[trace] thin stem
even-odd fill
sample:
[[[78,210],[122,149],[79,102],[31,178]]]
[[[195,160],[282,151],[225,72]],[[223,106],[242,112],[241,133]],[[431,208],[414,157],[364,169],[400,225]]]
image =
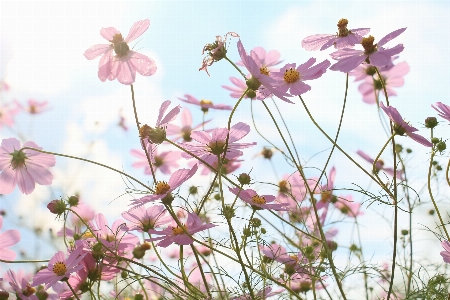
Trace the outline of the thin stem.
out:
[[[74,290],[70,284],[68,280],[66,280],[66,282],[72,292],[76,299],[80,300],[77,294]]]
[[[449,186],[450,186],[450,179],[449,175],[450,167],[450,158],[449,160],[446,171],[446,179]]]
[[[242,75],[245,80],[247,80],[247,78],[245,74],[237,67],[235,63],[230,60],[226,55],[225,58],[238,72]]]
[[[50,154],[63,157],[79,160],[87,162],[98,165],[111,170],[129,178],[138,183],[147,189],[153,192],[153,190],[148,186],[137,179],[123,172],[109,166],[90,160],[82,158],[64,154],[62,154],[54,152],[46,151],[30,147],[23,147],[21,150],[29,149],[30,150],[36,151],[41,153]]]
[[[203,267],[202,269],[201,263],[198,256],[197,250],[192,244],[190,245],[196,259],[198,267],[202,277],[205,287],[209,297],[210,298],[212,299],[212,296],[209,287],[208,283],[204,274]]]

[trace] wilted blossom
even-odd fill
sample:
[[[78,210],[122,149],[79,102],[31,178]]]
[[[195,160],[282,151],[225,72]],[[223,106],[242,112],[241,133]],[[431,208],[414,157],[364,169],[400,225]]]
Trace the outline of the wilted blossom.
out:
[[[241,41],[239,40],[237,44],[239,54],[243,64],[251,74],[251,78],[246,81],[247,87],[254,91],[258,90],[266,95],[266,97],[272,94],[285,101],[289,103],[294,103],[285,97],[291,96],[277,89],[277,81],[269,76],[269,71],[261,65],[261,61],[258,56],[254,51],[251,51],[250,55],[247,54],[243,46]],[[260,89],[264,86],[264,90]]]
[[[17,184],[20,191],[25,194],[30,194],[35,188],[35,183],[42,185],[49,185],[52,183],[53,177],[48,168],[54,166],[56,161],[53,155],[43,153],[28,149],[22,150],[20,141],[14,138],[7,139],[4,139],[0,147],[0,171],[2,171],[0,175],[0,194],[10,194],[14,189]],[[29,141],[24,144],[23,147],[29,147],[37,149],[42,149],[33,142]]]
[[[358,50],[345,48],[332,53],[331,54],[332,58],[339,61],[330,67],[331,70],[347,73],[353,70],[363,62],[379,67],[385,66],[390,63],[393,56],[403,51],[403,44],[399,44],[392,48],[386,49],[382,46],[402,33],[407,29],[405,27],[392,32],[384,37],[376,44],[374,44],[374,37],[370,36],[362,39],[361,43],[364,49],[365,50]]]
[[[229,35],[232,37],[239,37],[238,33],[233,32],[229,32],[223,37],[223,40],[221,36],[216,36],[216,40],[213,43],[205,45],[202,52],[202,56],[206,52],[207,54],[203,60],[202,65],[198,71],[205,70],[209,76],[209,73],[207,67],[211,66],[215,62],[219,61],[226,57],[227,50],[226,47],[226,41]]]
[[[325,60],[318,64],[313,66],[316,61],[316,58],[311,58],[306,62],[296,67],[295,63],[291,64],[287,64],[277,72],[273,72],[273,78],[277,80],[277,90],[286,93],[289,89],[289,93],[294,96],[300,95],[310,90],[312,88],[307,84],[303,81],[316,79],[322,76],[330,65],[330,61]]]
[[[174,243],[180,245],[187,245],[191,244],[195,241],[185,233],[185,231],[192,235],[198,232],[217,226],[217,225],[210,223],[204,224],[202,220],[194,213],[189,213],[188,211],[186,223],[182,224],[183,228],[179,227],[177,223],[173,220],[171,224],[167,228],[160,231],[154,230],[149,230],[149,234],[154,235],[160,235],[162,236],[151,238],[146,241],[157,241],[162,240],[156,245],[162,247],[166,247]]]
[[[240,79],[234,77],[230,77],[230,81],[236,86],[234,87],[223,85],[222,86],[222,87],[230,91],[231,91],[230,96],[233,98],[239,99],[244,93],[247,89],[248,88],[245,82]],[[260,89],[256,90],[256,92],[252,90],[247,91],[247,92],[244,96],[244,98],[249,98],[253,100],[257,99],[258,100],[263,100],[269,96],[265,93],[260,91],[261,87]]]
[[[140,232],[146,232],[150,229],[154,229],[159,227],[172,221],[172,217],[169,215],[167,215],[167,211],[164,206],[160,205],[154,205],[147,208],[141,206],[126,212],[121,213],[123,217],[132,224],[126,226],[128,231],[137,230]]]
[[[383,110],[388,116],[394,124],[393,128],[396,135],[402,135],[406,134],[407,135],[417,142],[427,147],[432,147],[433,144],[423,137],[419,135],[414,133],[419,130],[411,126],[406,122],[403,119],[397,110],[397,109],[391,106],[386,107],[381,101],[380,106]]]
[[[138,161],[133,163],[132,166],[135,168],[140,168],[144,167],[144,174],[152,174],[151,168],[148,163],[149,159],[152,163],[154,172],[159,170],[164,174],[171,174],[173,169],[177,169],[179,166],[177,162],[181,157],[181,152],[177,151],[165,151],[158,153],[157,149],[154,145],[150,143],[146,143],[147,151],[149,158],[148,160],[145,151],[138,149],[134,149],[130,151],[131,155],[139,159]]]
[[[442,257],[445,263],[450,263],[450,242],[445,240],[441,243],[441,244],[445,251],[441,251],[440,254]]]
[[[404,85],[404,81],[403,77],[411,70],[409,66],[406,62],[402,62],[396,65],[385,71],[380,71],[382,79],[380,80],[376,74],[372,77],[367,76],[364,81],[364,82],[360,84],[358,88],[359,92],[363,95],[363,101],[369,104],[373,104],[377,103],[376,95],[384,95],[383,83],[385,87],[389,98],[397,95],[396,91],[392,88],[400,87]]]
[[[261,209],[269,209],[277,211],[285,211],[289,209],[287,207],[288,203],[271,203],[275,201],[276,197],[272,195],[260,195],[256,193],[253,189],[249,189],[243,190],[238,187],[230,188],[229,189],[233,194],[237,195],[240,199],[249,204],[252,208],[256,210]]]
[[[309,36],[302,40],[302,47],[309,51],[314,50],[324,50],[334,45],[335,49],[350,48],[357,44],[359,44],[365,34],[369,33],[370,29],[369,28],[347,29],[348,21],[347,19],[340,19],[337,25],[338,27],[338,32],[335,34],[318,34]]]
[[[146,203],[155,201],[161,199],[163,203],[170,204],[173,199],[171,192],[177,188],[182,184],[193,176],[196,172],[198,168],[197,163],[190,169],[181,169],[174,172],[171,176],[168,182],[163,181],[159,181],[155,183],[154,194],[148,195],[138,199],[134,199],[130,205],[134,205],[136,207],[140,206]]]
[[[38,297],[35,295],[36,289],[33,288],[29,282],[25,277],[26,277],[23,271],[19,271],[16,275],[15,271],[9,270],[7,272],[7,276],[9,277],[7,280],[14,291],[20,299],[27,300],[38,300]]]
[[[176,141],[183,138],[183,141],[188,142],[192,141],[191,135],[192,131],[194,131],[200,128],[212,120],[208,120],[192,128],[192,114],[187,108],[183,108],[181,112],[181,123],[182,127],[168,123],[166,131],[167,136],[175,136],[171,141]],[[205,130],[209,132],[213,130]]]
[[[394,175],[394,171],[393,168],[388,168],[384,167],[384,161],[383,161],[379,159],[375,165],[375,170],[377,173],[382,170],[383,171],[392,176]],[[357,153],[359,155],[367,161],[373,165],[374,161],[374,159],[369,156],[364,152],[360,150],[358,150]],[[397,175],[396,177],[400,179],[402,178],[403,172],[402,170],[397,170]]]
[[[204,113],[208,112],[210,108],[214,109],[223,110],[232,110],[232,107],[227,105],[221,104],[213,104],[213,102],[209,100],[204,100],[206,99],[199,100],[191,95],[187,94],[184,95],[185,98],[177,98],[180,100],[187,103],[196,105],[201,107],[201,109]]]
[[[437,106],[432,105],[433,108],[437,111],[439,116],[447,120],[448,121],[450,121],[450,106],[447,105],[442,103],[443,102],[436,102],[435,105]]]
[[[83,265],[80,263],[83,257],[87,254],[83,253],[83,247],[78,247],[70,253],[67,259],[62,251],[57,252],[50,260],[48,264],[48,268],[40,271],[35,275],[33,281],[32,286],[36,286],[41,284],[45,284],[45,289],[52,287],[55,283],[66,277],[66,278],[70,278],[71,274],[80,270],[83,269]]]
[[[8,248],[16,244],[20,241],[21,236],[19,231],[14,229],[11,229],[4,232],[0,233],[0,259],[3,260],[10,260],[8,261],[14,260],[16,256],[15,252]],[[0,229],[2,229],[3,225],[3,218],[4,217],[0,216]]]
[[[250,126],[244,123],[240,122],[231,127],[229,132],[227,128],[220,128],[216,129],[212,132],[212,136],[207,131],[195,131],[191,133],[191,138],[197,142],[191,142],[179,143],[182,147],[203,160],[210,165],[218,160],[218,156],[223,157],[226,150],[225,158],[231,160],[236,158],[244,154],[239,149],[247,148],[257,144],[256,142],[248,143],[235,143],[245,137],[250,132]],[[182,153],[182,157],[189,159],[193,157],[189,153]],[[228,135],[228,144],[226,143]]]
[[[107,40],[110,44],[101,44],[95,45],[86,50],[84,55],[87,59],[91,60],[101,55],[103,55],[99,62],[98,78],[103,82],[107,79],[112,80],[116,79],[123,84],[129,85],[135,82],[136,71],[143,76],[149,76],[154,74],[157,68],[155,63],[151,58],[131,50],[128,44],[142,35],[148,28],[150,24],[150,20],[146,19],[135,22],[125,39],[119,31],[113,27],[102,28],[100,32],[101,36]],[[115,55],[112,54],[114,50]]]

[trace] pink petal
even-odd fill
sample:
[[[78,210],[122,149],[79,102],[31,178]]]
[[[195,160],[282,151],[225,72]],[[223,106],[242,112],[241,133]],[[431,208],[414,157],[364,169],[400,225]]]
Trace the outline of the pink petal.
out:
[[[115,34],[121,33],[115,28],[113,27],[108,27],[106,28],[102,28],[100,31],[100,35],[104,38],[109,41],[112,41]]]
[[[41,185],[49,185],[52,183],[53,177],[50,171],[43,167],[39,165],[33,164],[33,162],[28,162],[27,165],[27,170],[35,182]]]
[[[17,170],[16,168],[17,183],[19,190],[23,193],[27,195],[34,191],[35,187],[35,182],[28,170],[24,168],[18,168]]]
[[[211,140],[211,136],[205,131],[195,131],[191,133],[191,138],[202,144],[209,144],[209,143]]]
[[[16,254],[13,250],[5,248],[1,248],[0,246],[0,259],[4,260],[8,260],[10,261],[15,259],[16,255]]]
[[[351,71],[357,67],[366,59],[366,55],[359,55],[357,56],[351,56],[340,60],[336,63],[330,67],[330,70],[339,71],[346,73],[350,72]]]
[[[103,82],[111,76],[112,67],[113,61],[113,55],[112,57],[113,48],[109,48],[111,49],[105,53],[102,57],[99,62],[99,66],[98,75],[99,79]],[[114,74],[114,80],[116,76]]]
[[[318,34],[310,36],[309,36],[302,40],[302,47],[309,51],[316,50],[318,50],[331,39],[332,39],[336,36],[335,35],[327,34]],[[320,49],[323,50],[325,49]]]
[[[89,48],[85,51],[84,56],[89,60],[95,59],[97,57],[105,53],[109,50],[112,49],[112,46],[108,44],[97,44],[99,45],[95,45]]]
[[[179,113],[181,109],[181,107],[182,106],[178,105],[168,112],[166,116],[159,122],[161,123],[157,123],[156,126],[164,126],[171,121],[174,120]]]
[[[156,64],[153,59],[150,58],[142,54],[132,51],[130,51],[131,53],[129,61],[137,71],[140,74],[144,76],[149,76],[153,75],[156,71],[157,69]]]
[[[14,138],[9,138],[7,139],[3,139],[2,142],[1,147],[5,149],[3,150],[6,150],[6,153],[12,153],[16,150],[20,150],[21,148],[21,146],[20,141]]]
[[[229,139],[229,143],[232,143],[237,141],[241,139],[247,135],[250,131],[250,126],[244,123],[240,122],[231,127],[230,130]]]
[[[120,60],[118,63],[118,69],[116,74],[115,75],[120,83],[127,85],[129,85],[135,82],[136,69],[129,63],[128,59],[124,59],[126,60]]]
[[[17,180],[16,171],[11,168],[6,168],[0,175],[0,194],[11,194],[14,189],[17,183]]]
[[[170,178],[168,183],[171,189],[172,190],[176,188],[189,179],[195,174],[198,168],[199,167],[196,163],[192,169],[181,169],[177,171],[174,172]]]
[[[191,126],[192,124],[192,116],[190,112],[187,108],[184,108],[181,115],[181,122],[183,127],[186,126]]]
[[[9,247],[16,244],[20,241],[21,236],[19,231],[17,230],[8,230],[0,234],[0,248],[4,248]]]
[[[379,47],[382,46],[391,40],[395,38],[405,31],[406,29],[407,28],[403,28],[396,30],[390,33],[384,37],[377,43]]]
[[[134,23],[125,39],[126,42],[128,43],[134,40],[143,34],[148,28],[150,24],[149,18],[144,20],[141,20]]]
[[[433,145],[432,143],[422,136],[411,132],[409,133],[407,133],[407,135],[417,142],[427,147],[432,147]]]

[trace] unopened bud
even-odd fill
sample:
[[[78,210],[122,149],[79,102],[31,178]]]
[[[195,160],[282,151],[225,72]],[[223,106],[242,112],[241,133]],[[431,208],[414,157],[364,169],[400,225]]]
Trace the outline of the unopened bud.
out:
[[[65,201],[61,200],[52,200],[47,206],[47,207],[51,213],[59,215],[63,214],[65,211],[67,206],[66,205]]]
[[[134,300],[143,300],[144,298],[145,297],[141,294],[137,294],[134,296]]]
[[[435,214],[435,210],[431,209],[430,209],[428,213],[430,215],[434,215]]]
[[[255,91],[259,89],[258,88],[262,85],[261,84],[256,78],[252,77],[252,78],[247,80],[246,83],[246,84],[250,89]]]
[[[255,227],[256,228],[261,226],[261,220],[257,218],[252,218],[250,221],[251,226]]]
[[[430,129],[436,127],[438,124],[438,122],[436,118],[434,117],[429,117],[425,119],[425,127],[430,128]]]
[[[71,207],[73,206],[77,206],[79,202],[79,198],[76,196],[71,196],[70,198],[69,196],[68,202]]]
[[[189,194],[190,194],[194,195],[198,193],[198,188],[195,186],[191,186],[189,189]]]
[[[128,276],[128,272],[126,271],[122,271],[121,273],[121,277],[122,279],[126,279]]]
[[[440,142],[436,145],[436,149],[440,152],[444,151],[446,148],[446,146],[445,142],[442,141]]]
[[[156,127],[158,128],[151,129],[149,133],[148,138],[151,142],[157,144],[161,144],[166,138],[166,132],[164,128]]]
[[[431,141],[434,145],[435,144],[439,143],[440,140],[438,140],[440,139],[435,137],[431,139]]]
[[[246,94],[247,97],[251,99],[257,98],[256,97],[256,92],[253,90],[249,89],[247,93]]]
[[[401,153],[403,150],[403,148],[401,144],[395,144],[395,152],[397,153]]]
[[[408,148],[407,147],[406,151],[408,154],[412,153],[412,149]]]
[[[241,185],[250,184],[251,180],[251,178],[248,174],[244,173],[241,173],[238,178],[239,183],[243,184]]]
[[[407,230],[401,230],[401,234],[405,236],[409,234],[409,231]]]
[[[0,300],[5,300],[9,298],[9,293],[3,290],[0,290]]]

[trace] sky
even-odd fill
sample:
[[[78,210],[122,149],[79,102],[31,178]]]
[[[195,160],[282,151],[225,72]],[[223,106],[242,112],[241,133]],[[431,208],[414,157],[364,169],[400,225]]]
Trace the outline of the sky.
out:
[[[29,99],[50,102],[50,108],[43,116],[18,116],[17,125],[26,135],[44,149],[92,159],[124,170],[142,178],[142,171],[130,168],[134,159],[127,153],[139,147],[133,116],[129,87],[114,81],[101,82],[97,76],[98,59],[89,62],[82,54],[92,45],[105,43],[99,32],[102,27],[115,27],[125,35],[135,21],[150,19],[150,28],[132,46],[138,51],[154,59],[159,69],[153,77],[138,76],[134,86],[140,122],[151,124],[155,122],[160,105],[165,99],[181,105],[177,98],[187,94],[232,106],[235,102],[221,86],[231,84],[228,78],[240,76],[229,64],[220,61],[209,68],[211,76],[197,70],[201,66],[203,46],[230,31],[238,33],[247,52],[257,46],[278,50],[284,62],[301,64],[313,56],[319,61],[329,58],[330,51],[309,52],[301,48],[301,40],[307,36],[319,33],[336,33],[336,22],[341,18],[349,19],[349,28],[371,28],[371,33],[377,40],[399,28],[407,27],[406,31],[387,46],[403,43],[405,47],[398,60],[407,62],[412,70],[405,77],[405,85],[397,90],[398,96],[390,99],[393,106],[425,136],[429,134],[423,126],[424,118],[436,115],[430,105],[438,101],[449,104],[450,58],[450,1],[222,1],[68,2],[31,2],[1,1],[0,8],[0,75],[11,87],[11,91],[2,95],[2,101],[17,100],[23,104]],[[17,193],[1,197],[0,208],[13,209],[31,225],[48,224],[48,216],[41,201],[80,192],[83,199],[114,219],[128,206],[128,198],[122,196],[125,187],[120,176],[94,166],[76,161],[58,158],[53,188],[39,187],[29,197]],[[339,140],[340,145],[353,155],[359,148],[374,157],[388,138],[381,128],[376,107],[363,103],[356,84],[350,79],[346,110]],[[311,82],[312,90],[303,97],[318,122],[330,135],[334,136],[340,115],[345,87],[345,74],[328,71],[321,79]],[[331,146],[311,123],[300,103],[290,104],[276,100],[289,127],[301,156],[309,167],[322,167]],[[375,213],[367,212],[361,228],[363,238],[376,253],[388,254],[391,248],[388,222],[380,223],[380,214],[391,214],[393,210],[377,208]],[[348,162],[343,155],[336,151],[330,163],[337,168],[337,188],[348,188],[353,183],[366,187],[369,181],[362,172]],[[412,185],[420,189],[426,177],[428,157],[427,149],[404,138],[399,138],[401,144],[414,150],[410,161],[412,169]],[[252,158],[267,144],[251,128],[253,132],[246,139],[258,141],[258,146],[247,151],[245,158],[255,165],[259,181],[273,181],[277,179],[266,162]],[[253,103],[257,126],[276,144],[284,148],[261,104]],[[250,121],[250,101],[244,101],[237,109],[233,122]],[[415,224],[419,227],[424,224],[433,225],[433,220],[427,217],[428,205],[417,213]],[[206,116],[219,126],[224,126],[228,116],[212,111]],[[234,62],[239,60],[236,46],[237,38],[229,40],[228,55]],[[278,177],[289,170],[280,155],[273,160],[280,169]],[[126,132],[116,125],[122,113],[130,129]],[[434,132],[438,136],[448,134],[446,126]],[[2,139],[15,134],[3,129],[0,133]],[[201,113],[193,112],[195,121],[201,122]],[[440,195],[448,194],[448,188],[443,187]],[[311,169],[310,176],[317,176],[317,172]],[[369,165],[358,159],[369,170]],[[439,245],[435,240],[437,256]],[[386,154],[385,161],[392,162]]]

